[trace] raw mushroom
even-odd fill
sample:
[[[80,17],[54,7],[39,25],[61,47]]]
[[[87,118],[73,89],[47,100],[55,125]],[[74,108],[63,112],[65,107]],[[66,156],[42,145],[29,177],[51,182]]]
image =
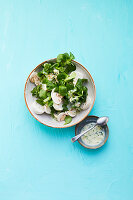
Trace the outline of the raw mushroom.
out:
[[[59,111],[63,110],[63,106],[62,108],[63,103],[62,102],[59,104],[53,103],[53,106],[55,110]]]
[[[76,107],[80,107],[80,102],[78,102],[76,103],[75,104]]]
[[[32,107],[33,111],[37,114],[43,114],[45,111],[45,107],[39,104],[35,101],[35,102],[32,103]]]
[[[52,113],[51,112],[51,109],[50,108],[47,104],[45,105],[44,106],[45,111],[44,112],[48,114]]]
[[[72,117],[75,117],[76,115],[76,110],[75,109],[71,109],[71,110],[65,112],[67,116],[68,115]]]
[[[30,81],[33,83],[35,83],[35,80],[34,79],[37,74],[36,72],[32,72],[32,74],[30,76]]]
[[[86,102],[81,105],[81,109],[84,110],[88,109],[90,107],[91,103],[91,99],[88,95],[87,97]]]
[[[30,81],[33,83],[35,83],[35,85],[40,85],[40,79],[37,74],[37,72],[32,72],[32,74],[30,76]]]
[[[56,89],[53,89],[51,93],[51,96],[54,103],[59,104],[60,104],[62,100],[62,96],[58,93],[53,91]]]
[[[58,114],[54,114],[54,115],[58,122],[59,121],[64,121],[64,120],[66,116],[67,115],[63,112],[59,114],[57,115]]]

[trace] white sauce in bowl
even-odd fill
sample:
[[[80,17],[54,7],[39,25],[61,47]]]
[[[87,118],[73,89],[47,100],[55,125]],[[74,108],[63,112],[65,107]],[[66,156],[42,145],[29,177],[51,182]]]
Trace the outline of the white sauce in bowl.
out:
[[[81,138],[84,143],[88,145],[94,146],[99,144],[103,141],[105,137],[105,133],[104,129],[100,126],[97,126],[95,127],[91,130],[84,134]],[[92,123],[86,124],[81,130],[81,132],[83,132],[90,128],[94,126],[95,124],[93,121]]]

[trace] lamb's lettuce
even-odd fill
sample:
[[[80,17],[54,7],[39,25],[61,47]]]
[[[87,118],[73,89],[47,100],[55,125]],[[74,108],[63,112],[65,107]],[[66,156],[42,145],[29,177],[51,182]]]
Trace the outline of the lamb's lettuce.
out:
[[[65,124],[64,125],[68,124],[72,121],[72,117],[70,116],[66,116],[65,119]]]
[[[88,90],[85,84],[88,80],[86,79],[81,79],[79,78],[76,83],[76,85],[74,84],[74,80],[76,77],[76,72],[75,74],[76,67],[73,61],[74,57],[74,56],[70,51],[70,54],[66,53],[62,54],[59,54],[56,59],[56,60],[45,62],[42,66],[42,70],[37,73],[39,74],[37,74],[40,79],[41,84],[33,88],[32,92],[31,90],[32,95],[36,97],[37,98],[36,102],[43,106],[46,104],[50,107],[51,111],[51,116],[55,117],[54,116],[55,113],[60,113],[54,109],[53,105],[53,101],[51,97],[51,93],[54,88],[54,92],[58,93],[62,96],[63,110],[62,112],[68,111],[71,107],[72,108],[76,109],[76,111],[80,111],[81,110],[80,105],[85,102],[88,94]],[[73,119],[69,116],[65,116],[65,124],[66,124],[70,123]],[[49,74],[53,75],[53,79],[52,81],[48,80],[49,78]],[[47,90],[42,89],[42,84],[46,84],[46,86]],[[58,70],[58,74],[54,73],[54,69]],[[79,106],[76,106],[77,102]],[[67,108],[70,107],[69,109]]]
[[[47,96],[47,92],[43,89],[42,88],[39,92],[39,97],[43,99],[45,99]]]
[[[67,87],[65,86],[59,86],[59,93],[61,96],[65,96],[67,93]]]

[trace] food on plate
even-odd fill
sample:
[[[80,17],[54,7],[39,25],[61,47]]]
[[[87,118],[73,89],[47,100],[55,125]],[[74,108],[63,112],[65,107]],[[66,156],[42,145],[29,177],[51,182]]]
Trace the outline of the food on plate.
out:
[[[42,64],[42,70],[38,72],[32,72],[29,79],[35,86],[31,92],[35,99],[32,106],[33,111],[37,114],[41,114],[46,113],[51,115],[55,120],[60,121],[65,121],[65,125],[66,124],[70,123],[75,116],[82,110],[88,109],[89,108],[91,104],[91,100],[89,96],[88,95],[88,89],[86,86],[87,80],[82,73],[77,70],[76,66],[72,60],[76,57],[70,52],[70,54],[66,53],[62,54],[59,54],[56,59],[56,61],[49,61]]]

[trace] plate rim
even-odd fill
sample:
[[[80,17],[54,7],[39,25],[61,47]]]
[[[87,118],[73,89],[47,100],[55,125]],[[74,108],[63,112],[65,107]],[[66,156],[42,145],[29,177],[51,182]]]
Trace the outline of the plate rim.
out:
[[[74,62],[82,66],[87,72],[91,78],[92,82],[93,82],[94,90],[94,98],[93,103],[88,113],[79,121],[74,124],[70,125],[69,124],[66,126],[61,127],[53,126],[48,125],[42,122],[33,115],[35,114],[33,114],[28,106],[26,99],[26,89],[27,83],[31,74],[32,74],[34,70],[35,70],[41,65],[49,61],[56,59],[57,58],[53,58],[46,60],[36,66],[30,73],[27,79],[26,80],[25,86],[24,89],[24,98],[26,106],[28,109],[30,113],[37,121],[46,126],[54,128],[66,128],[71,127],[78,124],[86,118],[91,111],[94,105],[94,104],[96,97],[96,89],[94,81],[90,73],[83,65],[78,62],[74,60],[71,60]]]
[[[83,146],[84,148],[91,149],[97,149],[101,147],[107,142],[109,135],[109,130],[108,125],[106,125],[107,127],[107,136],[103,143],[98,145],[99,146],[86,147],[88,146],[86,146],[78,140],[79,144]],[[78,123],[75,128],[75,135],[76,137],[76,133],[78,126],[79,128],[80,123]],[[94,115],[91,115],[86,117],[87,118],[91,118],[92,117],[99,118],[99,117]],[[83,120],[82,119],[82,121],[83,121]]]

